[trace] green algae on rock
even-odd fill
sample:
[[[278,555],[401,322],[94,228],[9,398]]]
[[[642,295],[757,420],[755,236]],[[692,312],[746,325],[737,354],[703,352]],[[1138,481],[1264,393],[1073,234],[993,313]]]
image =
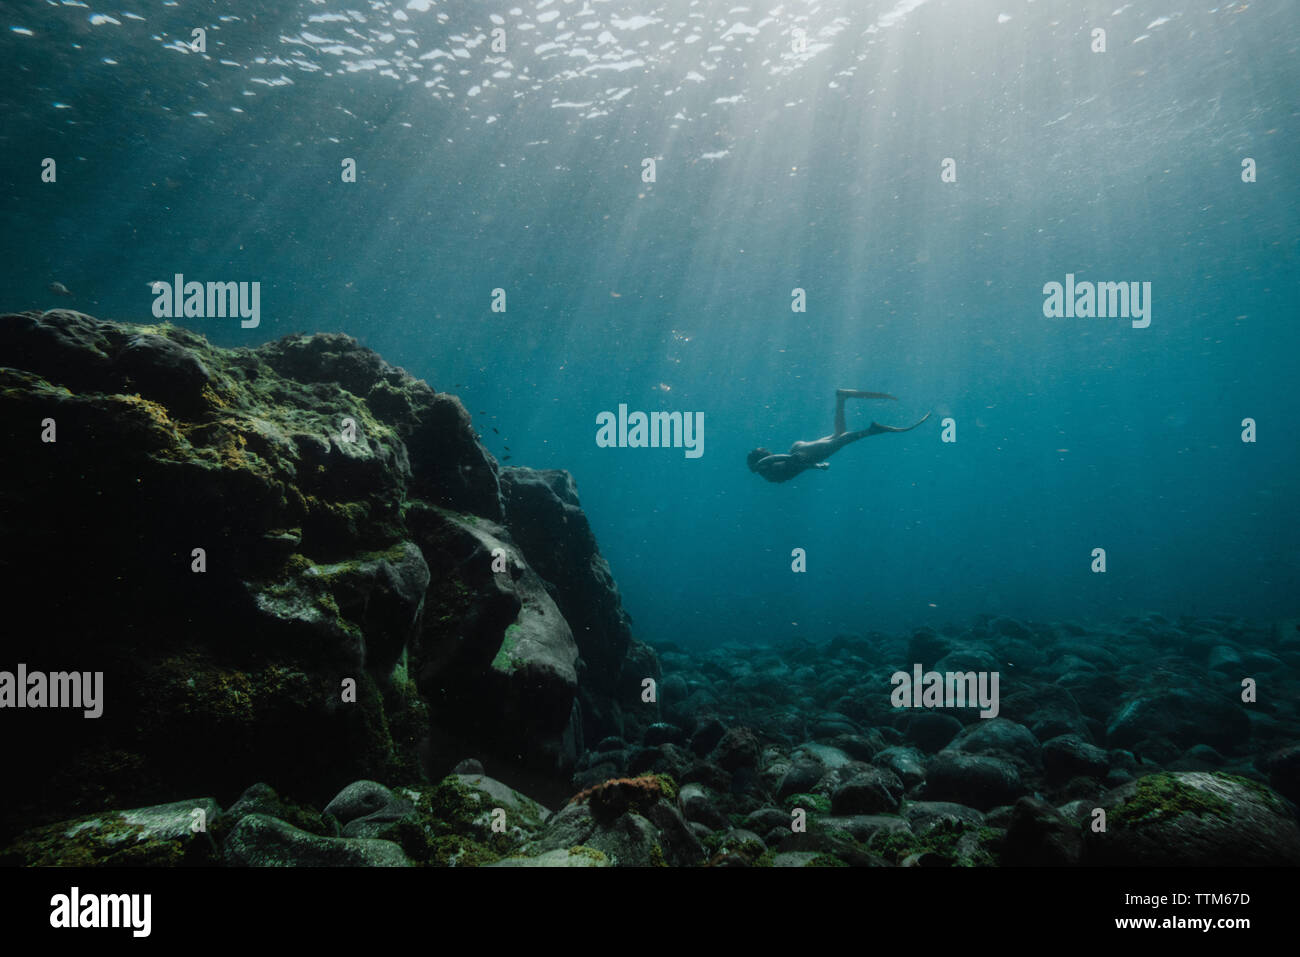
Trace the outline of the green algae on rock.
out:
[[[542,543],[537,531],[581,517],[575,495],[557,496],[528,469],[510,470],[516,487],[538,488],[503,507],[500,467],[479,441],[464,406],[342,335],[291,336],[254,348],[223,349],[177,325],[108,322],[67,310],[0,316],[0,438],[10,448],[32,446],[46,417],[57,423],[57,444],[38,443],[25,465],[0,477],[0,530],[15,561],[9,572],[14,591],[47,611],[38,644],[18,635],[15,651],[50,668],[104,670],[108,705],[92,740],[61,724],[15,715],[13,760],[52,785],[39,799],[12,781],[0,783],[0,843],[27,827],[102,809],[160,801],[180,793],[239,794],[250,781],[265,781],[293,800],[316,804],[357,778],[413,783],[440,777],[467,753],[491,759],[504,776],[527,775],[557,796],[564,791],[584,728],[604,729],[621,719],[623,685],[579,685],[573,633],[547,590],[598,599],[608,622],[624,619],[612,580],[601,576],[593,538],[562,554],[516,544],[511,527]],[[630,645],[623,627],[583,636],[589,658],[617,672]],[[67,583],[43,572],[64,562],[70,547],[81,557],[75,602],[66,601]],[[490,555],[499,547],[509,556],[509,573],[493,573]],[[546,584],[531,569],[533,558],[546,562]],[[344,682],[356,682],[355,700],[343,698]]]
[[[226,839],[224,850],[226,866],[283,867],[313,866],[368,867],[403,867],[411,865],[400,846],[390,841],[360,838],[330,838],[309,833],[278,819],[255,813],[244,816]]]
[[[9,847],[0,852],[0,864],[49,867],[54,866],[97,867],[104,866],[161,867],[214,864],[220,856],[212,833],[221,816],[221,810],[212,798],[203,798],[118,812],[110,812],[37,828],[20,835]]]
[[[1107,813],[1106,831],[1084,830],[1084,863],[1113,865],[1204,866],[1300,865],[1300,828],[1284,802],[1263,783],[1220,772],[1163,772],[1145,776],[1109,792],[1099,804]]]

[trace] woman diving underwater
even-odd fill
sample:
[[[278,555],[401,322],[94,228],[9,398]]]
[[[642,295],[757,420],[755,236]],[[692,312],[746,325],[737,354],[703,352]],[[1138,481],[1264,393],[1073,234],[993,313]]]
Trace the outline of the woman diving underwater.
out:
[[[849,398],[898,400],[894,396],[883,393],[843,389],[837,389],[834,433],[811,442],[797,441],[792,445],[788,454],[774,454],[765,448],[756,448],[747,455],[749,469],[771,482],[784,482],[809,469],[825,470],[829,467],[828,458],[845,446],[872,435],[910,431],[921,425],[930,417],[930,413],[911,426],[905,427],[884,426],[873,422],[868,429],[850,432],[846,430],[844,403]]]

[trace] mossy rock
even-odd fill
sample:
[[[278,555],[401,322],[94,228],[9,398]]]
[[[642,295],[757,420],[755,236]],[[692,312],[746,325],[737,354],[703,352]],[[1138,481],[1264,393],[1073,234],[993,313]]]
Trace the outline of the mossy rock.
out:
[[[587,857],[599,864],[608,864],[608,857],[600,850],[582,845],[577,845],[568,849],[569,855],[582,855]]]
[[[768,850],[761,841],[751,838],[715,832],[706,837],[702,842],[709,855],[709,866],[717,866],[724,863],[729,866],[771,866],[774,853]]]
[[[535,854],[582,845],[600,850],[617,866],[688,866],[703,863],[705,852],[673,802],[668,801],[660,790],[659,782],[649,775],[639,779],[618,779],[578,796],[548,819],[538,838],[527,845],[528,852]]]
[[[878,853],[891,863],[902,864],[907,858],[922,855],[933,855],[946,861],[953,866],[972,867],[997,865],[997,848],[1002,838],[1001,832],[993,828],[958,819],[942,819],[920,834],[910,830],[881,830],[865,843],[865,848]]]
[[[782,802],[787,809],[792,811],[796,808],[803,808],[811,816],[815,814],[829,814],[831,810],[831,802],[829,797],[813,793],[796,793],[789,796]]]
[[[678,800],[680,788],[674,778],[670,775],[662,773],[652,775],[658,782],[660,791],[664,798],[672,803]]]
[[[34,829],[21,835],[0,854],[0,864],[47,867],[52,866],[98,867],[105,866],[162,867],[211,865],[220,859],[213,831],[222,814],[214,799],[204,798],[118,812],[108,812]]]
[[[249,814],[242,818],[226,839],[223,851],[227,866],[284,867],[327,867],[332,866],[355,867],[361,866],[398,867],[411,866],[400,845],[387,840],[356,838],[329,838],[308,833],[280,820],[261,814]]]
[[[518,851],[542,826],[550,813],[545,808],[496,780],[482,775],[451,775],[434,784],[399,789],[398,793],[409,799],[414,807],[411,814],[378,830],[374,836],[398,843],[413,862],[426,866],[485,866]],[[500,819],[507,829],[496,830],[493,823]],[[493,814],[498,807],[504,812],[504,819]]]
[[[567,849],[556,849],[544,852],[531,857],[523,856],[513,856],[502,859],[488,866],[503,867],[609,867],[613,865],[610,859],[601,851],[580,845]]]
[[[1260,782],[1227,773],[1195,771],[1191,772],[1163,772],[1146,776],[1112,791],[1101,799],[1100,806],[1106,813],[1106,831],[1084,828],[1084,863],[1131,866],[1292,866],[1300,864],[1300,829],[1291,808],[1276,793]]]
[[[280,819],[302,830],[321,836],[335,837],[339,836],[336,822],[327,819],[323,813],[309,806],[295,802],[278,794],[270,785],[260,782],[249,787],[223,816],[222,823],[226,832],[247,814],[259,813]],[[224,833],[218,840],[224,839]]]
[[[590,806],[593,816],[602,821],[610,821],[629,811],[644,815],[662,800],[675,806],[679,791],[675,781],[667,774],[649,774],[636,777],[614,778],[588,788],[571,798],[569,804],[586,804]]]
[[[1135,782],[1133,795],[1118,806],[1111,815],[1111,824],[1133,826],[1174,819],[1183,814],[1212,815],[1228,821],[1232,813],[1232,805],[1213,790],[1194,787],[1181,781],[1175,774],[1159,773],[1146,776]]]
[[[818,854],[809,860],[804,866],[809,867],[849,867],[850,865],[836,856],[828,854]]]

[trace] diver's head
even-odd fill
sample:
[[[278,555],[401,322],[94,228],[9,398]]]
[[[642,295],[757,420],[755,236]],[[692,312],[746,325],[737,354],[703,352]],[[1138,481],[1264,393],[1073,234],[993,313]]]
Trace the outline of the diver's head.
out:
[[[753,450],[747,455],[747,462],[751,471],[755,471],[756,464],[761,460],[773,454],[766,449],[761,447]]]

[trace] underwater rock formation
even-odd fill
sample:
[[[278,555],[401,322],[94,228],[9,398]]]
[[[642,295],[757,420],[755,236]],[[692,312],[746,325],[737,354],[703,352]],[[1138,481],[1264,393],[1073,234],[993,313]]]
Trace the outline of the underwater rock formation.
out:
[[[566,471],[506,467],[499,472],[507,526],[548,588],[573,633],[584,670],[578,690],[583,711],[585,737],[593,742],[607,735],[637,734],[657,719],[657,709],[639,701],[642,679],[660,675],[652,653],[632,637],[631,622],[621,603],[618,588],[580,506],[573,477]],[[625,708],[626,701],[637,702],[633,709]]]
[[[11,610],[25,609],[30,626],[6,632],[3,667],[104,673],[103,717],[20,709],[6,714],[16,767],[49,784],[37,794],[13,774],[0,787],[0,840],[24,826],[199,792],[232,801],[254,779],[316,806],[356,779],[409,783],[438,779],[469,755],[501,778],[519,775],[564,794],[582,741],[583,711],[616,716],[644,706],[646,725],[659,717],[620,681],[624,668],[657,675],[652,653],[632,640],[626,616],[567,473],[510,469],[505,483],[459,400],[395,368],[345,335],[295,335],[255,348],[222,349],[182,327],[109,322],[66,310],[0,316],[0,437],[14,464],[0,479],[0,568]]]
[[[48,687],[3,714],[10,774],[0,780],[0,863],[291,866],[887,866],[1296,864],[1300,858],[1295,804],[1300,791],[1300,631],[1227,618],[1146,616],[1098,626],[979,615],[969,626],[696,649],[639,643],[566,471],[498,468],[456,397],[437,392],[343,335],[292,336],[252,349],[220,349],[182,328],[111,323],[68,311],[0,316],[0,435],[14,465],[0,476],[0,571],[10,612],[27,624],[4,630],[1,671],[102,673],[102,716],[42,707]],[[900,708],[891,703],[892,675],[918,664],[940,671],[998,671],[1003,681],[997,717],[976,707]],[[1257,701],[1242,690],[1264,674],[1270,693]],[[644,679],[657,680],[658,703],[642,700]]]

